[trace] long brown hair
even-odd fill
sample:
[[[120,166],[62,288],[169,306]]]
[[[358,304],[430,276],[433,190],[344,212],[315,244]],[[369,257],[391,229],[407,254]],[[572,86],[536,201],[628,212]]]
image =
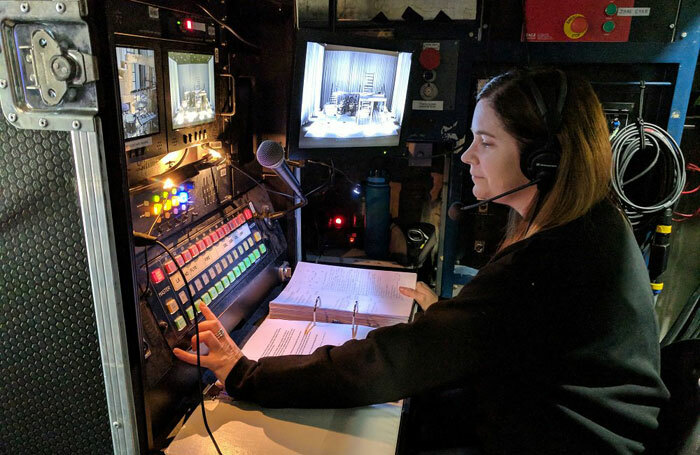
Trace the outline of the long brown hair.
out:
[[[539,190],[525,217],[521,217],[515,210],[511,210],[505,238],[500,249],[541,231],[565,224],[583,215],[609,194],[611,151],[608,129],[601,105],[589,82],[576,74],[566,73],[568,90],[562,113],[560,129],[556,135],[561,147],[561,156],[559,166],[550,189],[544,193]],[[500,118],[507,131],[516,138],[522,151],[537,144],[546,142],[548,135],[546,122],[539,114],[532,94],[526,83],[526,78],[530,78],[545,96],[548,90],[556,90],[560,76],[556,69],[542,68],[529,70],[513,70],[496,77],[488,82],[477,95],[477,101],[482,100],[488,101]]]

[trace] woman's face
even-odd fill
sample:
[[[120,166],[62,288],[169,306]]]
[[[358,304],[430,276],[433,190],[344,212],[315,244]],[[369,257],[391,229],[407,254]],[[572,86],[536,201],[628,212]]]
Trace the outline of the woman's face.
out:
[[[472,143],[462,156],[461,160],[470,166],[470,174],[474,183],[473,194],[479,200],[487,199],[526,183],[528,179],[523,175],[520,166],[520,149],[517,140],[507,132],[498,115],[486,98],[477,103],[473,116],[471,128],[474,138]],[[495,202],[511,206],[523,216],[536,192],[536,187],[533,186],[498,199]]]

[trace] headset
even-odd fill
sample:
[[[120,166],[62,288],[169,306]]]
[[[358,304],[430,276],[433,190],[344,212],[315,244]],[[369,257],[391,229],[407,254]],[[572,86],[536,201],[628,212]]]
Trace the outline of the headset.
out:
[[[548,87],[548,90],[540,90],[533,78],[534,73],[529,70],[525,72],[524,82],[533,98],[539,114],[545,124],[548,136],[544,142],[539,141],[525,147],[521,153],[520,160],[521,171],[529,181],[538,180],[537,186],[540,191],[547,191],[553,183],[559,165],[561,154],[561,147],[557,135],[561,127],[563,109],[566,99],[568,88],[566,75],[563,71],[556,69],[559,79],[559,89],[555,91],[553,86]]]

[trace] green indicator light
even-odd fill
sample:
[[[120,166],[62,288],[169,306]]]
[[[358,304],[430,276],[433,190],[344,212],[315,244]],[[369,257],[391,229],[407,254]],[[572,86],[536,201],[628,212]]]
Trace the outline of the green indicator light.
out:
[[[609,33],[613,31],[615,27],[615,23],[612,21],[606,21],[603,25],[602,27],[604,32]]]
[[[209,294],[204,294],[202,297],[202,299],[206,305],[209,305],[211,303],[212,299]]]
[[[605,14],[609,16],[612,16],[616,14],[617,12],[617,7],[615,4],[611,3],[605,9]]]
[[[235,275],[233,271],[229,271],[227,274],[227,277],[231,283],[234,281],[235,281]]]

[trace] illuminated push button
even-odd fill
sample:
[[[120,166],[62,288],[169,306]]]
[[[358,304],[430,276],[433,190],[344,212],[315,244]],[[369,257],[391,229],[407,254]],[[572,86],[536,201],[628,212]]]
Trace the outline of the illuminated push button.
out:
[[[266,253],[267,249],[265,245],[264,244],[260,244],[258,247],[259,251],[263,254]]]
[[[244,215],[243,214],[239,214],[237,217],[237,219],[239,226],[245,223],[246,220]]]
[[[190,306],[186,308],[186,313],[188,317],[190,320],[194,320],[195,316],[194,315],[194,310],[192,306]]]
[[[251,247],[255,244],[254,243],[253,239],[249,237],[247,240],[247,242],[249,246],[250,247]]]
[[[200,313],[201,311],[200,306],[202,303],[203,302],[202,299],[198,299],[194,302],[194,306],[195,308],[197,313]]]
[[[244,241],[241,245],[244,249],[246,251],[250,248],[248,244],[248,242]]]
[[[234,267],[233,271],[235,275],[235,277],[239,277],[241,275],[242,271],[240,269],[240,263],[238,266]]]
[[[253,252],[254,255],[256,260],[260,258],[261,254],[256,248]]]
[[[256,242],[260,241],[261,239],[261,234],[257,231],[256,230],[253,234],[254,237]]]
[[[175,257],[177,264],[182,267],[185,263],[186,262],[182,255],[179,255]]]
[[[248,208],[246,208],[243,213],[244,215],[246,220],[248,220],[252,218],[252,211]]]
[[[610,3],[605,9],[605,14],[609,16],[612,16],[616,14],[617,12],[617,7],[614,3]]]
[[[249,258],[247,256],[244,260],[244,261],[246,268],[250,267],[251,266],[251,262]]]
[[[216,232],[220,239],[224,237],[225,237],[226,233],[224,227],[223,226],[219,228],[218,228]]]
[[[248,258],[252,264],[253,263],[257,260],[255,259],[257,259],[253,251],[248,257]],[[256,249],[255,251],[257,251]]]
[[[239,245],[237,249],[239,254],[241,255],[244,254],[244,250],[245,251],[242,245]]]
[[[237,251],[235,250],[233,250],[231,251],[234,257],[234,259],[238,259],[239,255]]]
[[[196,245],[192,245],[188,250],[192,257],[197,256],[199,253],[199,249]]]
[[[209,305],[210,304],[212,300],[211,296],[207,293],[205,293],[202,297],[202,301],[207,305]]]
[[[219,236],[217,232],[215,231],[210,234],[209,237],[214,243],[218,241],[219,240]]]
[[[192,254],[188,251],[190,250],[186,250],[182,252],[181,257],[187,262],[191,261],[192,257]]]
[[[172,204],[170,200],[166,200],[163,208],[166,212],[171,210],[172,208]]]
[[[187,324],[183,316],[178,316],[178,317],[174,319],[174,322],[178,331],[179,331],[183,330],[186,326]]]
[[[221,283],[223,283],[224,288],[225,288],[229,287],[231,283],[227,276],[224,276],[221,281]]]
[[[150,272],[151,281],[153,284],[157,284],[161,282],[165,279],[165,276],[161,268],[158,268]]]
[[[218,296],[218,292],[215,287],[213,287],[208,290],[208,293],[212,300],[216,298]]]
[[[175,300],[171,298],[172,299],[168,299],[165,303],[165,306],[167,310],[170,314],[174,314],[178,309],[178,306]]]
[[[231,231],[231,229],[228,224],[223,225],[222,227],[224,235],[228,235]]]
[[[612,21],[607,21],[603,23],[602,28],[604,32],[608,33],[612,32],[615,28],[615,23]]]
[[[172,274],[178,269],[173,261],[169,261],[163,265],[165,269],[169,276],[170,275]]]
[[[155,203],[161,202],[160,201],[161,199],[159,195],[155,195],[152,197],[152,201]]]
[[[158,203],[155,203],[153,206],[153,214],[155,215],[159,215],[162,213],[163,209],[163,208],[162,204]]]
[[[232,284],[235,280],[235,275],[233,271],[229,271],[227,274],[228,281],[229,280]]]
[[[227,223],[231,231],[235,230],[236,226],[235,224],[235,220],[232,220]]]
[[[207,248],[209,247],[214,243],[210,237],[211,236],[208,236],[204,238],[203,241],[205,245],[205,248]]]
[[[206,245],[204,240],[199,240],[196,244],[197,249],[201,252],[205,250],[207,246]]]
[[[215,288],[217,292],[219,294],[223,292],[225,288],[224,284],[220,281],[215,284]]]

